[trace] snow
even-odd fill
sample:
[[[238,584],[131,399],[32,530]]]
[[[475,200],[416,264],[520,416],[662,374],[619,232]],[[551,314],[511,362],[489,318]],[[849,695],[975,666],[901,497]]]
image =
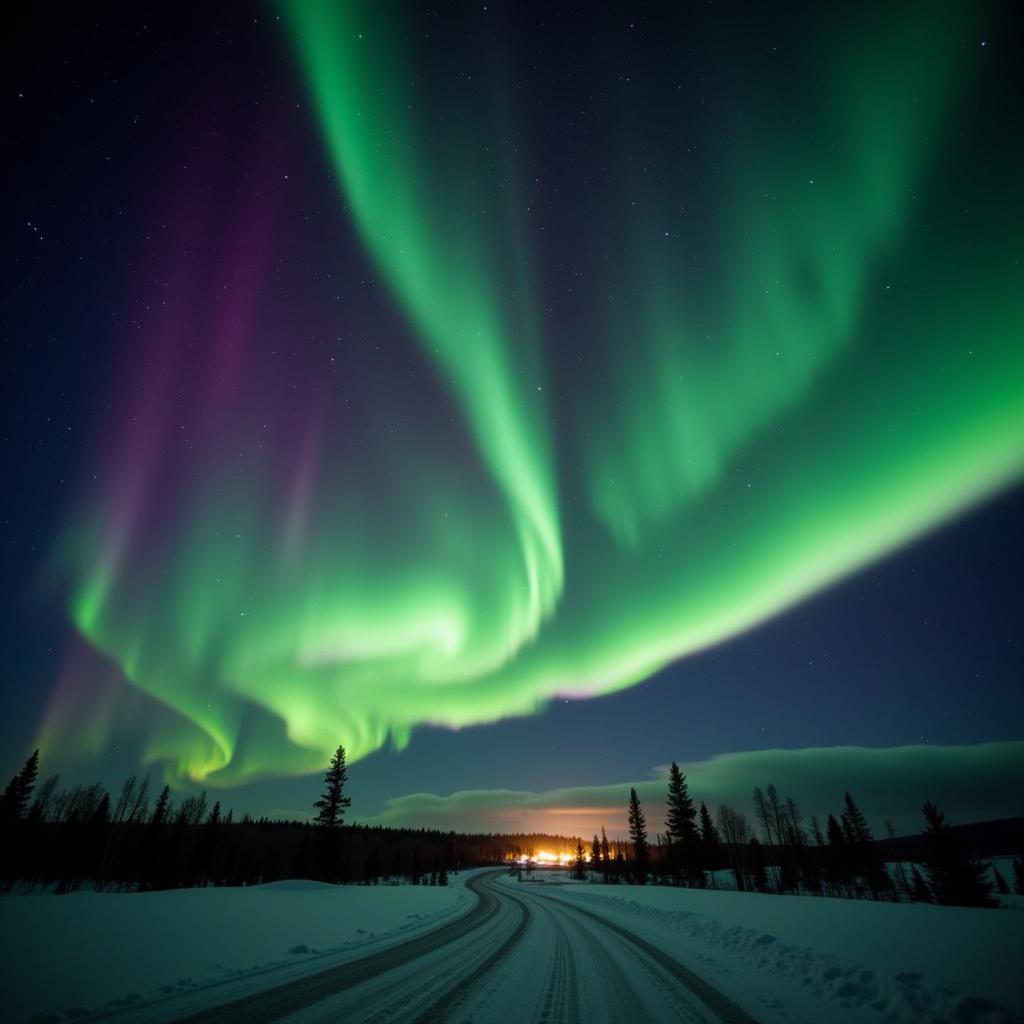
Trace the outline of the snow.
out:
[[[788,1020],[851,1022],[957,1021],[966,1024],[998,1024],[1024,1018],[1024,912],[1013,909],[991,910],[723,891],[571,883],[567,874],[546,873],[543,888],[553,896],[608,917],[675,956],[726,993],[751,993],[744,1003],[758,1017],[757,1009],[785,1008]]]
[[[763,1024],[958,1022],[962,1024],[1005,1024],[1024,1020],[1024,909],[984,910],[702,890],[572,883],[564,871],[538,871],[532,883],[501,875],[497,889],[523,896],[536,910],[521,940],[469,995],[460,1012],[477,1022],[502,1020],[508,1005],[547,1007],[553,1021],[562,1013],[602,1020],[616,1007],[619,979],[652,1006],[671,997],[655,990],[649,973],[637,971],[635,951],[581,915],[568,916],[573,905],[612,921],[662,950],[739,1004]],[[0,893],[0,981],[4,1021],[60,1021],[116,1009],[125,1024],[165,1020],[367,955],[433,928],[469,910],[475,899],[463,886],[472,873],[462,873],[449,888],[420,886],[338,887],[300,880],[244,889],[215,888],[140,894]],[[483,928],[363,987],[340,992],[327,1008],[354,1020],[391,1002],[412,1012],[418,999],[442,999],[445,984],[506,944],[520,917],[513,900]],[[312,1005],[294,1019],[325,1020],[325,1007]]]
[[[107,1009],[147,1004],[185,990],[232,981],[231,994],[237,994],[238,984],[269,985],[378,949],[436,925],[453,914],[468,910],[474,900],[460,882],[465,877],[452,875],[450,887],[411,886],[341,887],[301,879],[245,888],[207,888],[132,894],[98,894],[89,890],[60,896],[47,892],[0,894],[0,987],[3,991],[4,1021],[64,1020]]]

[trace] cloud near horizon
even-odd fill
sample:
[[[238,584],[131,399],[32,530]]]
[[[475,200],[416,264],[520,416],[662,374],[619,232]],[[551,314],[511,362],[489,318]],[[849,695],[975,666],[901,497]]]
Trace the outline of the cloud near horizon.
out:
[[[792,797],[807,819],[839,811],[845,790],[850,791],[879,835],[887,818],[898,835],[920,830],[920,805],[926,800],[937,802],[954,824],[1024,814],[1020,795],[1024,790],[1024,740],[956,746],[911,745],[887,748],[852,746],[776,749],[720,754],[703,761],[681,764],[696,803],[704,802],[712,809],[725,802],[751,815],[752,788],[774,783],[784,797]],[[377,815],[359,819],[361,824],[423,827],[486,832],[538,832],[589,837],[604,826],[610,835],[624,835],[626,804],[630,787],[635,787],[644,807],[652,836],[663,828],[666,766],[657,766],[655,778],[604,785],[562,788],[538,792],[504,789],[458,791],[446,796],[420,792],[390,799]]]

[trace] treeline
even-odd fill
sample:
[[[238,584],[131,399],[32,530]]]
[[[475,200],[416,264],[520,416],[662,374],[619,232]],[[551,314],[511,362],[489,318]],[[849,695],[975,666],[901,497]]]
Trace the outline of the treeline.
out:
[[[606,883],[657,884],[704,888],[715,885],[715,871],[730,870],[738,890],[986,907],[998,906],[994,893],[1009,894],[1010,884],[997,870],[976,857],[933,802],[924,803],[923,857],[920,863],[887,865],[865,817],[848,792],[838,815],[829,814],[823,827],[815,816],[806,823],[793,799],[781,797],[774,785],[752,790],[755,823],[728,805],[720,805],[714,817],[703,802],[697,809],[679,767],[673,762],[668,778],[665,829],[650,842],[646,818],[635,790],[631,788],[627,814],[629,841],[626,850],[609,848],[606,840],[593,837],[588,872]],[[1024,895],[1024,857],[1014,859],[1014,891]],[[575,874],[584,878],[582,845],[578,850]]]
[[[252,885],[290,878],[312,878],[330,882],[377,884],[383,881],[446,886],[449,873],[470,866],[505,863],[533,856],[540,849],[561,849],[567,841],[561,836],[475,834],[342,824],[349,803],[344,749],[339,747],[327,772],[314,823],[235,817],[203,793],[174,802],[166,785],[152,800],[147,779],[130,776],[114,796],[99,784],[61,788],[55,775],[38,784],[39,756],[36,751],[0,794],[0,885],[53,885],[57,892],[71,892],[87,883],[100,891],[130,891],[216,885]],[[922,855],[914,863],[887,865],[864,815],[848,792],[838,813],[805,822],[793,799],[783,798],[773,785],[753,789],[754,822],[724,803],[712,814],[705,804],[695,805],[679,766],[672,764],[668,781],[664,830],[650,840],[646,818],[635,790],[631,790],[627,813],[629,841],[609,840],[604,829],[587,845],[577,840],[574,875],[608,883],[713,887],[722,871],[729,871],[738,890],[993,907],[1011,885],[996,869],[978,859],[933,803],[923,804]],[[1014,860],[1013,891],[1024,895],[1024,857]]]
[[[133,891],[216,885],[253,885],[295,877],[343,883],[401,882],[414,885],[447,884],[448,874],[469,866],[502,863],[541,847],[564,842],[559,836],[466,834],[435,830],[341,825],[346,799],[339,786],[332,790],[330,770],[317,823],[235,817],[203,793],[173,801],[168,786],[151,795],[148,780],[131,776],[114,795],[99,784],[61,788],[56,775],[38,783],[39,757],[36,751],[0,795],[0,885],[9,888],[18,883],[53,886],[58,893],[71,892],[86,884],[101,891]],[[338,798],[333,824],[323,822],[325,797],[330,820],[332,799]]]

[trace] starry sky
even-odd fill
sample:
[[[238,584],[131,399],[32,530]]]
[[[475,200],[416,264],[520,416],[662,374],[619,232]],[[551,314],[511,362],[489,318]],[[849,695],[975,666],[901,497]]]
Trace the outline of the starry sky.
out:
[[[939,799],[958,820],[1023,813],[1024,719],[1020,578],[1024,545],[1024,228],[1019,11],[1009,4],[858,6],[856,11],[655,5],[371,4],[286,1],[274,4],[25,14],[9,37],[3,100],[11,133],[2,309],[3,387],[3,763],[13,769],[33,744],[68,781],[140,771],[258,813],[305,815],[329,752],[347,746],[357,820],[482,828],[617,829],[629,784],[656,801],[668,761],[684,764],[696,797],[746,806],[752,785],[773,780],[815,814],[855,790],[870,817],[910,829],[920,800]]]

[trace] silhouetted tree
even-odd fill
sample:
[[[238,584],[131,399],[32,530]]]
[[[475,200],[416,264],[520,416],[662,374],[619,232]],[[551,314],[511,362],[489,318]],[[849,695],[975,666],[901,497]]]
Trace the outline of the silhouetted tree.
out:
[[[628,813],[628,830],[633,849],[633,884],[646,885],[649,871],[649,848],[646,821],[635,788],[631,788],[630,793]]]
[[[667,800],[666,840],[669,846],[669,859],[671,866],[673,884],[703,885],[703,873],[700,867],[700,849],[699,834],[695,823],[696,811],[685,780],[677,764],[673,761],[670,767]]]
[[[700,866],[703,874],[705,871],[713,886],[716,884],[714,873],[721,865],[722,854],[720,837],[706,805],[702,801],[699,812],[700,832]]]
[[[826,825],[827,845],[825,852],[825,879],[833,896],[849,896],[850,870],[850,856],[843,828],[833,814],[829,814]]]
[[[153,813],[150,819],[150,824],[154,826],[159,826],[164,824],[168,820],[170,808],[170,790],[168,785],[164,785],[155,805]]]
[[[873,899],[892,898],[892,883],[887,871],[882,857],[865,817],[847,791],[844,795],[844,807],[841,818],[843,835],[850,854],[850,867],[860,878]]]
[[[39,752],[37,748],[28,758],[18,773],[13,776],[0,796],[0,821],[19,821],[26,816],[31,796],[37,778],[39,762]]]
[[[793,799],[788,797],[784,803],[780,803],[774,785],[769,788],[776,814],[776,827],[780,842],[779,849],[779,867],[778,892],[797,892],[802,882],[810,887],[814,885],[813,874],[807,871],[806,839],[802,826],[802,817]]]
[[[573,871],[571,877],[575,880],[582,881],[586,880],[585,851],[583,845],[582,840],[578,838]]]
[[[991,894],[991,884],[987,877],[987,865],[979,861],[969,852],[949,826],[942,811],[934,803],[926,802],[922,808],[926,823],[925,835],[928,841],[928,854],[925,864],[935,902],[946,905],[993,907],[997,905]]]
[[[745,815],[722,803],[717,810],[718,825],[725,848],[730,867],[733,873],[737,890],[746,892],[750,887],[749,852],[750,828]]]
[[[622,848],[617,846],[614,858],[612,878],[613,884],[621,884],[625,871],[625,860]]]
[[[53,775],[47,778],[39,788],[28,812],[28,820],[34,822],[43,822],[49,820],[49,815],[59,781],[59,775]]]
[[[320,799],[314,805],[319,810],[314,822],[328,830],[334,830],[341,826],[345,810],[350,806],[351,800],[343,792],[347,777],[346,754],[343,746],[339,745],[332,758],[324,780],[324,791]]]
[[[602,880],[606,885],[609,881],[611,866],[609,845],[605,828],[603,825],[601,831],[601,860]]]

